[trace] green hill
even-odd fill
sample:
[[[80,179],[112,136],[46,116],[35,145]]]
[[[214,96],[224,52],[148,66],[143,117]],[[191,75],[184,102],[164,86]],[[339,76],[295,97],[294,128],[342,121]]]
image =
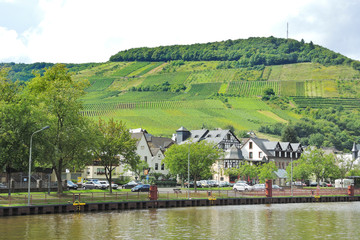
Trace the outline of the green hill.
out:
[[[108,63],[66,64],[77,80],[88,79],[91,85],[87,90],[87,95],[83,98],[84,104],[83,114],[95,119],[102,118],[113,118],[126,121],[128,128],[145,128],[154,134],[169,136],[182,125],[190,129],[200,128],[204,126],[211,128],[232,126],[237,130],[258,130],[261,126],[278,123],[294,122],[301,118],[300,112],[291,108],[304,108],[308,106],[316,108],[344,105],[347,109],[358,109],[360,96],[360,75],[358,62],[319,46],[301,41],[272,38],[252,38],[244,40],[231,40],[213,43],[151,48],[138,48],[120,52],[111,57]],[[44,68],[53,64],[0,64],[12,68],[11,79],[25,81],[31,78],[30,71],[36,70],[41,73]],[[286,97],[290,102],[286,104],[268,104],[260,99],[265,88],[272,88],[277,96]]]

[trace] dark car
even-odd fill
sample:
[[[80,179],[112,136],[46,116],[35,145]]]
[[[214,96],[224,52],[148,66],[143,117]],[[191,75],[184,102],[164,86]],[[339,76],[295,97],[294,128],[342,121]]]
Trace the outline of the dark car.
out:
[[[67,182],[67,187],[68,189],[72,189],[77,190],[78,186],[78,185],[69,180]]]
[[[149,184],[145,184],[141,185],[138,185],[132,188],[131,191],[134,192],[149,192],[150,186]]]
[[[123,185],[122,186],[123,189],[131,189],[136,186],[141,184],[143,183],[134,182],[136,181],[132,181],[128,183]]]

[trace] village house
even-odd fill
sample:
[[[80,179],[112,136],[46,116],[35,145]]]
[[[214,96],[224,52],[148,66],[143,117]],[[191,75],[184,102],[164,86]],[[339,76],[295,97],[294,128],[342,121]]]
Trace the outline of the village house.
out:
[[[303,151],[303,146],[299,143],[295,143],[272,141],[255,137],[247,138],[242,142],[229,130],[223,130],[219,129],[215,130],[206,130],[208,129],[194,130],[190,131],[183,127],[182,127],[176,131],[173,139],[179,144],[190,142],[206,141],[214,144],[214,147],[218,147],[224,151],[223,158],[218,160],[212,167],[214,174],[213,179],[221,181],[226,181],[233,182],[237,180],[237,176],[228,176],[225,174],[225,170],[231,168],[237,168],[246,162],[257,165],[270,162],[270,161],[274,162],[278,170],[275,174],[277,175],[276,184],[280,185],[284,185],[287,177],[286,168],[291,162],[300,158]]]
[[[162,163],[162,159],[165,157],[164,152],[175,142],[170,138],[160,137],[156,137],[150,134],[146,130],[139,128],[141,129],[134,129],[130,130],[131,137],[137,140],[136,145],[136,152],[140,158],[140,160],[148,163],[150,169],[150,173],[154,172],[156,173],[160,173],[165,175],[169,173],[169,172]],[[105,169],[99,161],[94,161],[92,166],[86,166],[84,170],[83,177],[89,179],[105,179]],[[135,180],[135,174],[131,171],[126,169],[124,165],[118,165],[115,169],[112,176],[119,177],[129,177]]]

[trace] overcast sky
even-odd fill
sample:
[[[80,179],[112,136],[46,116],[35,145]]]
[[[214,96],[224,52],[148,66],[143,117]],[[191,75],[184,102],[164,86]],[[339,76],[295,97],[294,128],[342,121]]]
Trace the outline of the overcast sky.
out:
[[[360,60],[360,0],[215,0],[90,0],[0,0],[0,62],[18,62],[27,63],[38,62],[69,63],[104,62],[108,60],[110,56],[121,50],[137,47],[152,47],[164,45],[202,43],[252,37],[266,37],[270,36],[286,38],[286,26],[289,22],[289,38],[311,42],[320,45],[354,59]]]

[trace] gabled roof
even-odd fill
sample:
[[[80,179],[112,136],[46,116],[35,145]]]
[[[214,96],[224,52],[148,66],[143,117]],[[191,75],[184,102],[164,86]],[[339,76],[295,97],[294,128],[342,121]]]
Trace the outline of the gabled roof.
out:
[[[244,158],[242,154],[242,151],[234,145],[225,151],[225,155],[224,160],[243,160]]]
[[[199,130],[193,130],[189,132],[191,132],[191,136],[189,137],[191,138],[193,142],[198,142],[202,140],[204,140],[205,137],[209,131],[210,130],[205,129],[201,129]]]
[[[137,140],[136,145],[137,147],[143,135],[143,132],[137,132],[135,133],[131,133],[131,138],[132,138]]]
[[[281,147],[282,151],[292,151],[293,150],[291,146],[290,142],[279,142],[279,143]]]
[[[171,145],[175,143],[171,138],[160,137],[150,136],[146,136],[147,141],[150,148],[158,148],[165,149],[171,146]]]
[[[301,143],[290,143],[293,150],[293,151],[302,153],[303,151],[303,149]]]
[[[211,142],[217,145],[218,144],[221,142],[230,131],[231,130],[209,130],[205,136],[205,140],[209,142]]]

